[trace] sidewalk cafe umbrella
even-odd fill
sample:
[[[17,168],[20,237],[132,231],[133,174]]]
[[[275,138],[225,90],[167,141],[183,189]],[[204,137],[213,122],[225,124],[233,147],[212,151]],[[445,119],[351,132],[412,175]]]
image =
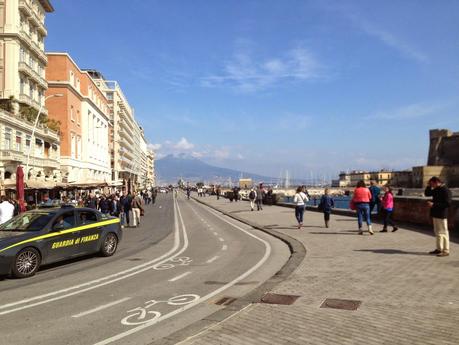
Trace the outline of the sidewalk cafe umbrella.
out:
[[[26,209],[24,203],[24,174],[23,170],[21,166],[17,166],[16,177],[16,190],[17,198],[19,205],[19,211],[23,213]]]

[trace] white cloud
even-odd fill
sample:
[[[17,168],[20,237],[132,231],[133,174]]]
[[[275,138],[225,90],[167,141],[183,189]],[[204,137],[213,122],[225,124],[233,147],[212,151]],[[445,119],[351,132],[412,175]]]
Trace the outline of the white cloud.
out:
[[[214,158],[219,159],[228,159],[230,156],[230,152],[229,148],[225,147],[217,149],[213,152],[213,154]]]
[[[366,117],[368,119],[379,119],[394,120],[392,119],[401,120],[412,119],[424,117],[429,115],[433,115],[446,107],[445,104],[436,103],[432,104],[420,103],[415,103],[396,108],[391,110],[378,111]]]
[[[323,68],[310,51],[301,47],[299,47],[288,51],[281,56],[262,59],[255,57],[245,49],[241,49],[235,52],[232,58],[225,63],[222,74],[212,75],[201,79],[201,85],[205,87],[222,87],[229,86],[243,92],[252,92],[271,87],[276,84],[291,81],[303,81],[321,78],[321,72]]]
[[[182,137],[177,143],[173,145],[173,148],[177,150],[181,150],[186,151],[193,149],[195,146],[194,144],[190,142],[184,137]]]
[[[148,144],[148,149],[155,151],[157,151],[161,149],[162,145],[158,143],[154,144]]]

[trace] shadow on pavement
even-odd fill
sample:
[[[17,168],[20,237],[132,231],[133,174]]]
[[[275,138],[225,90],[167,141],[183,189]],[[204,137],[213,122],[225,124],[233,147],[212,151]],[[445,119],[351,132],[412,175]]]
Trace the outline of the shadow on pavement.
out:
[[[393,254],[397,255],[398,254],[409,255],[428,256],[433,256],[425,252],[412,252],[395,249],[358,249],[360,250],[355,250],[353,251],[362,252],[370,252],[378,254]]]

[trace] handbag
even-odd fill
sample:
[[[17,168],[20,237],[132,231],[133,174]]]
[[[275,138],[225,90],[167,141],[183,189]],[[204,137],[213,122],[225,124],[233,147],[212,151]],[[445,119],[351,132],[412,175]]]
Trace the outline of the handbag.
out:
[[[354,200],[352,199],[349,204],[349,207],[350,209],[355,211],[356,210],[356,206]]]

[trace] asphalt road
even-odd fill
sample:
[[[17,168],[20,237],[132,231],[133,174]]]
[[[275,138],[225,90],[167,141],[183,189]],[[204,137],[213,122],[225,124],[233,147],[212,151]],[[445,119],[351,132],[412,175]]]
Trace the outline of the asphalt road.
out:
[[[223,297],[239,297],[254,289],[278,271],[289,257],[288,247],[280,241],[227,218],[204,206],[181,196],[176,200],[169,194],[159,196],[156,206],[148,207],[140,228],[125,229],[124,238],[116,254],[111,258],[89,257],[41,269],[35,277],[23,280],[7,279],[0,281],[0,321],[1,333],[0,344],[127,344],[146,344],[166,336],[225,307],[214,304]]]

